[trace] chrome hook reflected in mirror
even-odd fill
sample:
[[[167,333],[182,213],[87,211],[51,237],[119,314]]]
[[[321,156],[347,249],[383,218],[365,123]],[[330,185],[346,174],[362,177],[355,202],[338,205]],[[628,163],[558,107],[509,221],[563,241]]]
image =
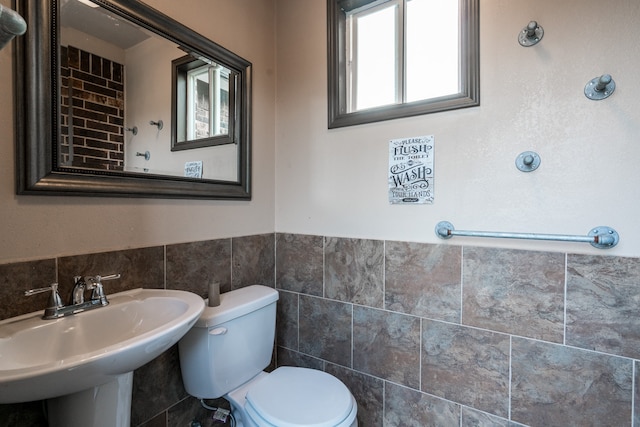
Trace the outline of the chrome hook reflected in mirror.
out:
[[[155,126],[157,126],[158,130],[162,130],[163,128],[163,121],[161,120],[157,120],[159,121],[149,121],[149,124]]]
[[[146,161],[150,160],[150,153],[149,151],[145,151],[145,153],[137,152],[136,151],[136,156],[143,157]]]

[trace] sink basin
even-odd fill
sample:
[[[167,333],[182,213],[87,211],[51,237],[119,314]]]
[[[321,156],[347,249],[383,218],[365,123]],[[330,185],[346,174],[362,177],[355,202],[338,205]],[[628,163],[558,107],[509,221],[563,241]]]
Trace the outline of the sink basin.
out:
[[[193,325],[204,309],[204,300],[197,295],[186,291],[151,289],[137,289],[108,295],[110,304],[105,307],[53,320],[45,320],[41,318],[43,311],[36,312],[0,321],[0,403],[4,404],[54,398],[82,391],[107,383],[144,365],[174,345]]]

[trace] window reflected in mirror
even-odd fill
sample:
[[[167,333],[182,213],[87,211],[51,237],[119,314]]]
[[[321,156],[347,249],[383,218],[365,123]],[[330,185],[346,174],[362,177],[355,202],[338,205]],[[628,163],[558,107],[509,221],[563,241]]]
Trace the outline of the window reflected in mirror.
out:
[[[187,55],[172,62],[172,103],[173,107],[172,120],[174,124],[172,139],[172,151],[234,143],[234,132],[233,107],[235,80],[235,74],[229,69],[219,64]]]

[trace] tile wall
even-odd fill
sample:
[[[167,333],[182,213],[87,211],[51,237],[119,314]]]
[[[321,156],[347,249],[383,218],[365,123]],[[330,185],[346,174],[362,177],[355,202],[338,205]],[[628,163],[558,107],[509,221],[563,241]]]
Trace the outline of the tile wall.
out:
[[[63,295],[70,292],[72,275],[120,272],[126,273],[121,281],[108,283],[111,292],[143,286],[185,289],[206,296],[208,280],[219,280],[223,292],[256,283],[279,288],[277,344],[277,364],[319,368],[339,377],[348,385],[358,401],[360,426],[640,426],[640,313],[640,259],[598,255],[583,255],[277,233],[0,265],[0,319],[43,308],[47,296],[21,297],[21,290],[59,280]],[[158,427],[188,425],[192,419],[204,420],[207,412],[183,390],[176,346],[135,372],[131,426]],[[47,426],[38,401],[24,404],[0,405],[0,419],[11,425]]]
[[[639,382],[640,336],[640,259],[514,250],[286,234],[277,234],[276,283],[281,295],[277,341],[278,363],[315,367],[333,373],[349,385],[359,403],[359,421],[363,426],[640,426]]]

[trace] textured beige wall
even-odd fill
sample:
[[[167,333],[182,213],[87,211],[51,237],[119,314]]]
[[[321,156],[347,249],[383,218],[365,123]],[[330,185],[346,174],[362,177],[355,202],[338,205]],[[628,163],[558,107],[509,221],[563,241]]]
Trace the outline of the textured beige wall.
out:
[[[245,58],[253,63],[253,115],[253,200],[249,202],[227,201],[167,200],[23,196],[15,196],[13,87],[12,83],[13,49],[10,45],[0,51],[0,263],[15,261],[153,245],[175,243],[225,237],[257,234],[274,231],[274,183],[275,149],[274,145],[275,113],[274,7],[273,0],[239,0],[220,2],[190,0],[187,8],[184,3],[167,0],[147,0],[148,4],[166,13]],[[11,6],[10,0],[0,0],[2,6]]]
[[[439,220],[449,220],[459,229],[572,234],[586,235],[592,226],[608,225],[618,230],[622,239],[616,248],[603,252],[585,244],[484,240],[454,237],[450,243],[628,255],[640,255],[640,191],[637,161],[640,155],[640,86],[636,75],[640,62],[640,46],[633,35],[640,18],[640,1],[616,0],[607,3],[606,14],[596,0],[481,0],[481,107],[334,130],[327,130],[326,45],[325,0],[279,0],[277,20],[278,78],[276,149],[276,231],[307,234],[430,242],[440,242],[433,230]],[[388,140],[422,135],[435,135],[435,201],[433,205],[390,206],[387,199]],[[619,86],[610,99],[596,103],[585,98],[583,88],[589,80],[604,73],[610,73]],[[517,34],[531,20],[537,20],[546,30],[541,44],[527,49],[517,43]],[[537,151],[543,160],[539,170],[528,174],[517,171],[514,162],[519,153],[530,150]]]
[[[640,128],[640,89],[635,74],[640,61],[640,49],[633,36],[640,14],[640,2],[615,0],[603,15],[596,0],[565,1],[481,0],[481,107],[337,130],[326,130],[326,28],[324,0],[259,0],[226,1],[190,0],[190,8],[171,0],[149,0],[148,3],[254,62],[254,199],[250,202],[189,201],[15,196],[14,185],[12,47],[0,50],[0,262],[259,233],[275,231],[312,234],[432,242],[439,242],[432,231],[438,220],[450,220],[458,229],[584,234],[595,225],[610,225],[621,234],[620,244],[606,254],[640,255],[640,223],[636,220],[640,197],[636,164],[640,151],[636,136]],[[387,140],[426,134],[436,135],[435,204],[420,206],[389,206],[386,191]],[[603,254],[587,245],[538,242],[475,240],[456,238],[451,242]],[[619,83],[615,94],[604,102],[587,101],[581,93],[588,80],[607,71]],[[537,19],[547,31],[541,45],[526,49],[517,44],[516,35],[529,20]],[[535,173],[523,174],[513,166],[516,156],[525,149],[539,151],[543,165]],[[277,40],[274,23],[274,3],[277,7]],[[232,19],[217,18],[231,12]]]

